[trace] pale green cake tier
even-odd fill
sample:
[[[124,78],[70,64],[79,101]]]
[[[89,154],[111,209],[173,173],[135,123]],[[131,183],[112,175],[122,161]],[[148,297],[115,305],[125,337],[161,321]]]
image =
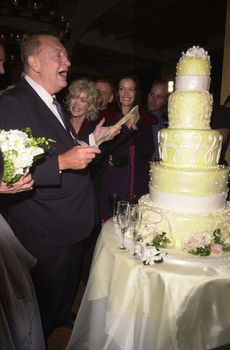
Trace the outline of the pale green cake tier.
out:
[[[168,106],[169,124],[169,128],[190,129],[210,129],[210,119],[212,108],[212,101],[213,103],[212,95],[207,91],[176,91],[169,96]]]
[[[180,59],[177,65],[176,70],[176,74],[179,75],[196,75],[209,76],[210,74],[210,67],[211,69],[210,61],[205,57],[201,57],[195,56],[191,57],[185,56],[184,57]]]
[[[158,207],[150,200],[149,195],[145,195],[139,200],[139,204],[142,215],[142,220],[140,228],[139,226],[139,231],[146,242],[151,241],[151,237],[155,231],[166,232],[171,241],[170,247],[178,249],[180,253],[183,248],[183,241],[185,237],[197,235],[204,233],[212,234],[217,229],[221,229],[222,237],[226,242],[230,242],[230,207],[228,201],[223,209],[211,212],[191,214],[180,212],[176,212],[172,210],[166,210]]]
[[[169,129],[162,129],[159,133],[159,148],[161,163],[170,166],[181,168],[209,168],[217,165],[219,161],[222,142],[222,137],[218,130],[205,130],[173,129],[167,128]]]
[[[150,181],[149,185],[156,190],[164,192],[179,195],[202,196],[208,196],[222,193],[226,193],[228,189],[228,169],[223,166],[216,166],[215,168],[203,169],[189,169],[183,168],[169,167],[157,162],[150,163]]]

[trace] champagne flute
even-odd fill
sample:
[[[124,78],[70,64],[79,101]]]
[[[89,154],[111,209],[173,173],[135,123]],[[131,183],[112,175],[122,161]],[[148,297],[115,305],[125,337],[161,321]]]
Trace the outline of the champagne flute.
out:
[[[129,212],[129,217],[130,227],[133,237],[133,252],[132,254],[135,258],[138,254],[136,252],[136,246],[137,230],[137,226],[139,222],[139,209],[137,204],[133,204],[135,205],[130,205]]]
[[[116,216],[117,204],[120,199],[119,193],[117,191],[113,191],[109,196],[110,207],[112,211],[112,219],[115,223],[116,219]]]
[[[129,201],[131,205],[137,204],[137,199],[138,199],[135,193],[132,193],[130,196],[130,200]]]
[[[122,236],[122,242],[121,244],[118,248],[120,251],[125,252],[128,250],[124,242],[125,238],[125,234],[129,226],[129,202],[127,201],[118,201],[117,206],[117,221],[120,227],[121,232]]]

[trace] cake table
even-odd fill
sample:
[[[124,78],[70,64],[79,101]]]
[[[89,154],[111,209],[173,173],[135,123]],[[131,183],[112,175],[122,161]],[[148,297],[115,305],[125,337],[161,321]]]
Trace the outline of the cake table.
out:
[[[88,283],[68,346],[67,350],[175,350],[201,350],[212,349],[222,345],[230,343],[230,305],[229,301],[230,289],[230,261],[226,258],[201,258],[190,260],[165,257],[164,262],[148,266],[144,265],[141,260],[133,259],[130,253],[121,253],[117,248],[120,242],[115,234],[113,221],[109,220],[103,226],[102,231],[97,243]]]

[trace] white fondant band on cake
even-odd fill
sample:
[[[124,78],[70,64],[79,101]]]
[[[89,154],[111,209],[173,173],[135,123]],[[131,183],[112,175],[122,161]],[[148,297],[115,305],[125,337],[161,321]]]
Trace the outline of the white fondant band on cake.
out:
[[[150,198],[154,206],[158,206],[161,208],[184,213],[208,213],[212,211],[223,209],[225,206],[227,194],[226,193],[213,195],[214,196],[200,197],[186,196],[167,193],[162,192],[155,189],[149,186],[149,192]]]
[[[175,90],[193,91],[197,90],[198,91],[205,90],[209,90],[210,85],[210,81],[211,81],[210,77],[202,76],[192,76],[186,75],[188,76],[176,76],[175,83]]]

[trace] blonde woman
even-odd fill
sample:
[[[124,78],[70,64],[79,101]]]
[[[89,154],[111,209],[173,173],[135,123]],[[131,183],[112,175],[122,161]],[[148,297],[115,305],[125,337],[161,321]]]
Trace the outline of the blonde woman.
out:
[[[103,127],[104,119],[98,121],[98,113],[101,108],[102,100],[100,92],[98,91],[94,82],[87,79],[80,79],[72,82],[69,87],[69,91],[66,97],[66,103],[69,114],[69,119],[80,140],[87,140],[88,136],[93,133],[95,141],[98,133],[98,137],[110,127]],[[100,224],[97,226],[95,225],[94,231],[85,245],[85,249],[83,258],[81,275],[82,281],[86,284],[89,272],[94,249],[98,234],[100,230]],[[98,198],[100,189],[101,175],[101,159],[97,157],[88,167],[90,171],[97,199]],[[113,138],[119,131],[112,136]]]
[[[69,87],[69,91],[66,98],[66,102],[67,108],[69,112],[69,119],[74,129],[78,135],[80,139],[84,139],[91,133],[95,130],[95,128],[98,123],[97,116],[98,118],[98,113],[101,107],[102,98],[98,90],[97,90],[94,82],[87,79],[80,79],[72,82]]]

